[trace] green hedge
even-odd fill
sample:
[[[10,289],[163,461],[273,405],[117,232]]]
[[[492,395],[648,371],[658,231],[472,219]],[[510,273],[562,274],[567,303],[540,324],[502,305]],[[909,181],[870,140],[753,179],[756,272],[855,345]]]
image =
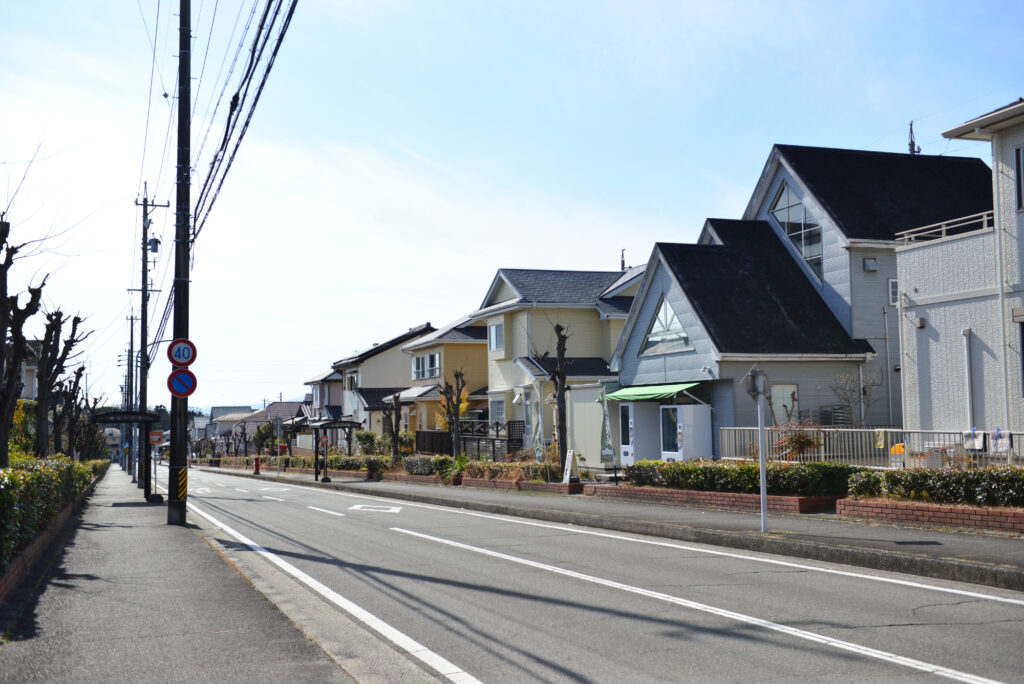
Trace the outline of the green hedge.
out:
[[[45,460],[23,459],[12,460],[11,467],[0,471],[0,574],[6,571],[15,554],[45,530],[60,510],[88,488],[89,484],[109,467],[109,461],[101,460],[78,463],[62,457],[55,457]]]
[[[470,461],[465,465],[464,476],[472,478],[478,478],[515,481],[524,480],[560,482],[562,477],[557,465],[545,463]]]
[[[850,495],[856,497],[884,496],[902,499],[955,504],[968,504],[984,506],[1024,506],[1024,466],[992,466],[980,468],[907,469],[880,472],[872,471],[853,474],[850,480]]]
[[[692,461],[670,462],[646,460],[626,467],[626,479],[636,485],[691,490],[742,493],[758,493],[760,489],[759,464],[755,461]],[[809,463],[769,462],[766,466],[767,490],[770,495],[825,496],[845,496],[851,474],[867,470],[862,467],[842,464],[815,462]]]

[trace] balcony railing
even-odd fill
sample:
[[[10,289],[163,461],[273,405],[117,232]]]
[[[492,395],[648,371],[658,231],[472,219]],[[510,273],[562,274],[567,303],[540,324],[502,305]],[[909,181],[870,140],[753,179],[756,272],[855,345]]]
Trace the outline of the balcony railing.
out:
[[[935,240],[956,235],[960,235],[980,230],[991,229],[994,225],[994,211],[989,211],[976,214],[897,233],[895,239],[902,241],[904,245]]]

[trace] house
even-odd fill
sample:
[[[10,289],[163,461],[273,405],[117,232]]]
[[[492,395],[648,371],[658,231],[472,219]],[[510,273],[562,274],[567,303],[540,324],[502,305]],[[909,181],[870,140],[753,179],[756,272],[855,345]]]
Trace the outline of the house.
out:
[[[214,441],[215,452],[227,453],[229,445],[233,447],[237,442],[235,434],[235,427],[240,421],[253,412],[250,406],[224,406],[220,407],[212,407],[210,420],[207,426],[207,436]]]
[[[384,400],[410,387],[409,359],[401,349],[403,345],[435,331],[428,321],[390,339],[333,363],[331,369],[343,379],[340,419],[364,423],[365,429],[372,430],[380,436],[391,430],[390,425],[385,430],[384,410],[388,405]],[[407,406],[403,411],[401,430],[408,430],[409,415]],[[330,383],[336,382],[333,375]]]
[[[1024,201],[1024,98],[943,132],[948,139],[990,141],[993,165],[985,188],[961,187],[950,193],[962,198],[984,194],[972,203],[947,207],[944,216],[921,222],[900,235],[902,243],[897,252],[902,350],[902,380],[905,393],[904,426],[909,430],[977,432],[1001,435],[1024,427],[1024,373],[1021,351],[1024,343]],[[994,451],[1010,451],[1008,442],[1001,442]],[[984,436],[975,445],[985,449]]]
[[[217,423],[217,419],[229,414],[237,414],[244,415],[252,412],[252,408],[246,404],[239,406],[215,406],[211,408],[209,420],[206,426],[206,431],[205,435],[207,439],[215,440],[223,437],[218,430],[222,427]],[[231,428],[227,428],[229,434]]]
[[[523,421],[524,445],[538,446],[550,440],[554,425],[552,372],[556,353],[555,323],[568,329],[566,348],[568,397],[567,416],[568,446],[596,466],[600,458],[600,434],[602,414],[596,401],[600,396],[603,381],[615,379],[607,363],[615,347],[643,273],[643,267],[613,271],[571,271],[563,270],[499,269],[488,289],[480,308],[467,317],[487,327],[487,392],[489,404],[489,420],[493,422]]]
[[[488,330],[486,324],[465,316],[454,322],[403,346],[401,350],[411,357],[411,386],[401,393],[401,401],[410,405],[403,415],[407,417],[407,430],[436,430],[443,413],[440,403],[438,385],[444,383],[454,384],[454,371],[462,371],[465,383],[470,417],[478,417],[487,411],[487,371],[488,363],[487,340]]]
[[[984,209],[987,167],[974,159],[778,145],[774,146],[741,220],[708,219],[695,245],[656,244],[644,280],[612,360],[621,387],[607,398],[623,400],[612,421],[623,463],[635,458],[687,458],[721,454],[720,427],[757,425],[755,405],[742,389],[741,380],[756,362],[771,380],[769,425],[800,417],[824,423],[894,424],[899,421],[901,401],[898,354],[896,234],[966,208]],[[710,439],[696,433],[711,431]]]

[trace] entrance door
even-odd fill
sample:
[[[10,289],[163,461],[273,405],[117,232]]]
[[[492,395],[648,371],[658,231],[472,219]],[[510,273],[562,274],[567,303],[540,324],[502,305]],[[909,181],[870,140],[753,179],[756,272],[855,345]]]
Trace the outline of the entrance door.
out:
[[[620,465],[623,466],[634,464],[634,412],[632,403],[622,403],[619,407],[620,417]]]

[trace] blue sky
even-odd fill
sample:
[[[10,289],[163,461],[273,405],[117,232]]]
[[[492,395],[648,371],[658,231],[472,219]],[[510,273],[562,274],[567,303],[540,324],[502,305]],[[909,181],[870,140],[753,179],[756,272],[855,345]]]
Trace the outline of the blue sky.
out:
[[[242,404],[302,394],[304,382],[344,356],[426,321],[441,325],[477,307],[498,267],[615,270],[622,248],[630,264],[645,262],[655,241],[693,241],[706,217],[739,217],[774,142],[905,152],[910,119],[925,154],[990,155],[987,145],[945,141],[940,132],[1024,95],[1020,37],[1024,31],[1024,7],[1014,2],[418,2],[302,0],[246,138],[194,253],[191,336],[199,349],[193,405]],[[18,242],[51,235],[39,252],[19,263],[13,275],[18,286],[51,271],[46,305],[85,314],[95,332],[85,347],[92,391],[119,400],[117,357],[128,345],[129,288],[137,287],[140,180],[160,202],[173,201],[173,150],[163,152],[174,93],[177,1],[93,2],[9,0],[0,5],[0,43],[5,46],[0,82],[0,198],[7,207],[37,146],[40,152],[8,213]],[[223,125],[223,106],[212,116],[223,82],[222,66],[239,41],[232,25],[252,6],[226,0],[193,0],[194,198]],[[151,402],[167,403],[163,360],[152,369]],[[154,215],[154,228],[170,247],[174,214],[164,209]],[[155,287],[168,289],[166,248],[156,264]],[[152,97],[148,94],[155,32],[156,64]]]

